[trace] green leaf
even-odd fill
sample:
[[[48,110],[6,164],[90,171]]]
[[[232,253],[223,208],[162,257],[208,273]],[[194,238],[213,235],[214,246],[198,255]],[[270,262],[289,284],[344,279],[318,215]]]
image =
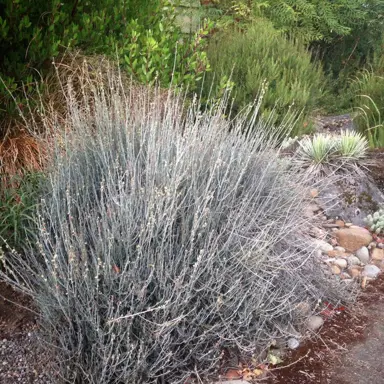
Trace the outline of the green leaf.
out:
[[[269,351],[267,358],[270,364],[273,365],[277,365],[283,362],[283,360],[279,357],[275,355],[270,352]]]

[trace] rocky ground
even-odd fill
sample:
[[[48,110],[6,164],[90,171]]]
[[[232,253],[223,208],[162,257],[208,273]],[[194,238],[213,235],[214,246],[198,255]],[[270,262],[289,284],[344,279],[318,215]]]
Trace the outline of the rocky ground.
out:
[[[323,303],[315,314],[308,318],[306,337],[292,337],[286,341],[285,348],[281,346],[271,349],[273,354],[282,358],[283,362],[275,366],[261,367],[258,380],[272,384],[324,384],[328,383],[353,384],[367,383],[374,384],[384,383],[384,361],[381,357],[384,350],[384,313],[381,309],[384,301],[384,237],[376,236],[366,229],[338,219],[327,218],[314,198],[307,215],[318,215],[322,222],[321,226],[312,228],[311,233],[316,250],[316,257],[322,264],[329,276],[360,288],[361,293],[357,304],[350,309],[343,306],[333,306],[327,302]],[[258,381],[256,377],[249,376],[248,369],[229,370],[222,382],[226,384],[244,384]]]
[[[55,382],[53,369],[49,364],[49,357],[46,350],[39,348],[39,344],[37,341],[37,326],[35,322],[35,317],[31,309],[31,304],[27,298],[19,294],[3,283],[0,283],[0,384],[51,384]]]

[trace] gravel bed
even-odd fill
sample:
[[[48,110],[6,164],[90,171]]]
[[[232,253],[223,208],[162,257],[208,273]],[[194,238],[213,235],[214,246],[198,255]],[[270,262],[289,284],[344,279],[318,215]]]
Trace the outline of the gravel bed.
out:
[[[50,362],[50,357],[48,351],[41,349],[37,334],[37,328],[33,314],[26,308],[30,305],[28,299],[22,296],[3,283],[0,283],[0,384],[58,384],[53,366]],[[23,307],[17,306],[11,303],[16,302]]]

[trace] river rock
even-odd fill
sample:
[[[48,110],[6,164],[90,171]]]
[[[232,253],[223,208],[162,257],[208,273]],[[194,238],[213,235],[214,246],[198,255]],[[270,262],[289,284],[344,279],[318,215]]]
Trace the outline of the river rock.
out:
[[[333,246],[326,242],[326,241],[318,239],[317,239],[313,241],[316,248],[320,249],[322,252],[326,253],[332,250],[333,250]]]
[[[356,251],[356,255],[363,264],[368,264],[370,256],[369,255],[369,251],[367,247],[364,246],[362,247]]]
[[[332,263],[342,269],[345,269],[347,266],[348,265],[347,260],[343,259],[337,259]]]
[[[307,322],[307,329],[315,332],[316,331],[324,324],[324,321],[322,317],[320,316],[314,315],[310,317]]]
[[[374,248],[372,251],[372,256],[371,254],[372,260],[378,261],[380,261],[384,260],[384,249]]]
[[[347,260],[349,266],[360,265],[360,259],[357,257],[353,255],[352,255],[348,257]]]
[[[298,348],[300,346],[300,342],[295,338],[290,338],[289,340],[288,338],[287,344],[288,348],[293,350]]]
[[[326,231],[317,227],[314,227],[309,230],[309,234],[313,237],[317,239],[323,239],[325,238],[327,234]]]
[[[339,251],[335,249],[334,250],[328,251],[327,254],[329,257],[333,257],[346,258],[351,254],[344,251]]]
[[[365,266],[362,275],[369,278],[376,278],[379,274],[382,271],[375,265],[370,264]]]
[[[369,245],[372,240],[372,236],[367,229],[360,227],[356,227],[354,228],[344,228],[339,230],[335,232],[335,236],[338,241],[339,245],[343,247],[348,251],[355,252],[361,248],[361,247]]]
[[[361,276],[362,270],[362,268],[358,266],[354,266],[348,269],[348,271],[349,275],[353,278],[357,278]]]
[[[341,268],[338,266],[334,264],[332,266],[331,264],[331,269],[332,273],[336,275],[340,275],[341,271]]]

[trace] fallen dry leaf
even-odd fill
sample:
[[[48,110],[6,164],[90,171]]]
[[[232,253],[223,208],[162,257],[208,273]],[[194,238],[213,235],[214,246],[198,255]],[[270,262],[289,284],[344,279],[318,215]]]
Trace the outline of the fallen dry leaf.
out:
[[[225,377],[227,379],[240,379],[242,376],[240,371],[233,369],[231,369],[226,372]]]

